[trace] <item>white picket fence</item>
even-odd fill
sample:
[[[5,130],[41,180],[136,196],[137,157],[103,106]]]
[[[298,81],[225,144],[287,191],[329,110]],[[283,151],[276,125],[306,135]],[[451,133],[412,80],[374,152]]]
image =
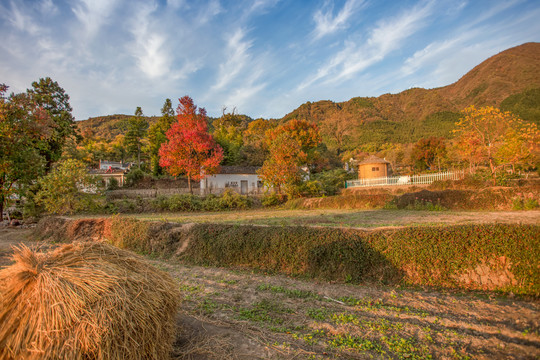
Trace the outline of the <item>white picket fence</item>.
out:
[[[351,180],[346,182],[346,188],[357,187],[389,186],[402,185],[409,185],[430,184],[435,181],[448,180],[459,180],[464,178],[465,173],[462,169],[461,171],[445,172],[430,174],[413,175],[386,177],[367,179]]]

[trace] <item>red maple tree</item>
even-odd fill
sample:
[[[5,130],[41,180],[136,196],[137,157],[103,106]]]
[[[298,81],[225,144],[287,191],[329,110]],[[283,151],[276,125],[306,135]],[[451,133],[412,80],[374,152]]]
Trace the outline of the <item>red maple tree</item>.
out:
[[[191,193],[193,194],[191,180],[201,180],[205,175],[216,173],[223,158],[223,149],[219,146],[208,132],[206,109],[197,107],[189,96],[183,96],[179,101],[179,105],[177,109],[177,122],[172,124],[169,130],[166,132],[167,142],[163,143],[159,151],[160,161],[160,166],[166,169],[169,174],[173,176],[185,174],[188,179],[188,185]]]

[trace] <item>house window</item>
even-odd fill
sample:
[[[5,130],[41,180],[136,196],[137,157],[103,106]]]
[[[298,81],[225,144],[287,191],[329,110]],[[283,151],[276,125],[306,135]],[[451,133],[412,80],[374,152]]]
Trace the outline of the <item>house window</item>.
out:
[[[379,171],[379,167],[372,167],[372,171]]]
[[[262,188],[263,186],[263,182],[261,181],[257,181],[257,186],[258,188]]]

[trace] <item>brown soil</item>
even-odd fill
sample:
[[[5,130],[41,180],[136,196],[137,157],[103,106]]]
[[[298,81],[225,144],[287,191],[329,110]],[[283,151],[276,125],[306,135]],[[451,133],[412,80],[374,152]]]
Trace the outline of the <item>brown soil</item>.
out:
[[[177,280],[183,295],[183,301],[178,319],[178,335],[175,347],[175,359],[362,359],[366,358],[425,359],[532,359],[540,357],[540,305],[537,300],[498,298],[489,293],[466,293],[427,289],[411,289],[335,284],[226,269],[198,267],[162,260],[148,259],[153,265],[168,272]],[[35,247],[38,243],[27,240],[30,230],[0,229],[0,267],[8,265],[10,246],[22,242]]]

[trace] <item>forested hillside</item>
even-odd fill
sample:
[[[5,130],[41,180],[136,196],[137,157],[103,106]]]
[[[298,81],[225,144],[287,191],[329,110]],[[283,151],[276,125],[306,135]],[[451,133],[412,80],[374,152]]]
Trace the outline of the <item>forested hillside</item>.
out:
[[[289,123],[291,132],[307,130],[306,124],[317,124],[321,142],[316,150],[304,151],[313,165],[313,171],[335,168],[352,159],[360,160],[370,153],[389,159],[395,171],[409,171],[414,167],[421,169],[434,167],[430,160],[418,160],[436,157],[438,167],[456,166],[460,145],[447,143],[455,134],[456,125],[464,109],[472,105],[478,107],[493,106],[515,114],[525,121],[540,124],[540,43],[528,43],[504,51],[484,61],[451,85],[433,89],[412,88],[396,94],[385,94],[378,97],[355,97],[345,102],[334,102],[327,100],[305,103],[282,118],[269,120],[261,119],[254,120],[248,116],[224,112],[220,118],[207,118],[208,130],[224,151],[222,165],[240,165],[261,166],[268,158],[272,143],[266,135],[267,131]],[[151,169],[158,169],[158,150],[165,139],[165,131],[176,118],[173,104],[168,100],[162,112],[164,118],[141,116],[141,133],[127,136],[131,115],[114,115],[98,117],[77,122],[85,141],[77,147],[83,152],[77,156],[95,164],[99,159],[134,160],[134,152],[126,147],[127,142],[138,149],[137,160],[142,150],[142,161],[151,164]],[[439,146],[443,150],[437,155],[432,152]]]
[[[343,150],[350,150],[363,147],[367,150],[379,150],[384,143],[411,143],[428,136],[451,137],[450,130],[457,119],[461,110],[470,105],[501,107],[505,110],[514,111],[525,120],[539,123],[540,119],[540,43],[528,43],[504,51],[490,58],[478,65],[456,82],[444,87],[432,89],[414,88],[395,94],[385,94],[378,97],[357,97],[345,102],[337,103],[330,101],[307,102],[283,117],[282,122],[295,118],[314,122],[320,126],[323,136],[330,146],[339,147]]]

